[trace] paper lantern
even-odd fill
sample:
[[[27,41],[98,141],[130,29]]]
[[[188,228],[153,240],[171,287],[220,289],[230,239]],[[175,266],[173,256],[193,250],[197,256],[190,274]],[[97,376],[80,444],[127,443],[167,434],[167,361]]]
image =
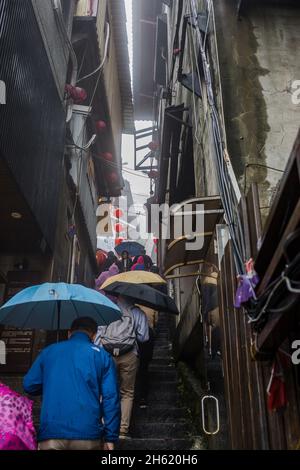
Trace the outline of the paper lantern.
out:
[[[122,210],[118,208],[118,209],[115,210],[115,216],[117,219],[121,219],[119,218],[123,217],[123,212]]]
[[[158,142],[154,141],[153,141],[148,144],[148,148],[152,151],[157,151],[159,147],[159,146]]]
[[[118,233],[122,232],[124,229],[123,225],[119,223],[118,222],[115,226],[115,231]]]
[[[86,100],[87,96],[87,91],[82,88],[73,86],[69,84],[68,83],[65,87],[65,90],[68,96],[68,98],[71,98],[74,102],[75,104],[79,104]]]
[[[113,161],[113,157],[114,158],[112,153],[108,152],[103,152],[105,153],[101,153],[101,157],[106,160],[109,161]]]
[[[154,170],[151,170],[148,174],[149,178],[154,179],[158,178],[159,174],[158,175],[158,171]]]
[[[101,267],[104,263],[106,261],[107,257],[104,252],[103,252],[100,250],[98,250],[96,254],[96,259],[98,267]]]
[[[157,254],[158,252],[158,248],[156,246],[154,249],[154,253]]]
[[[156,244],[158,244],[158,239],[156,238],[153,239],[154,244],[158,245]]]
[[[113,184],[118,182],[119,178],[117,173],[115,172],[113,172],[109,174],[108,178],[109,182]]]
[[[105,121],[99,120],[97,121],[96,122],[96,128],[98,132],[104,132],[102,131],[106,130],[107,126]]]

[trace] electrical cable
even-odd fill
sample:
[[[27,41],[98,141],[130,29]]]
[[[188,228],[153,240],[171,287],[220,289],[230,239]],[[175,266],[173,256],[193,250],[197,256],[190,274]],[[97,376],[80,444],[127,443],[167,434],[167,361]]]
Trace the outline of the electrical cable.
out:
[[[110,26],[108,22],[106,22],[106,29],[107,27],[106,36],[104,50],[104,54],[103,59],[99,66],[92,72],[77,80],[77,84],[78,84],[84,80],[85,80],[93,76],[102,70],[107,58],[108,49],[110,36]]]
[[[102,157],[98,154],[94,152],[89,152],[89,149],[79,146],[78,145],[74,143],[71,147],[75,148],[82,151],[89,153],[96,157],[98,160],[102,160],[102,163],[112,167],[115,168],[120,168],[118,163],[112,162],[111,162]],[[149,177],[142,175],[134,170],[132,167],[131,171],[126,168],[122,168],[122,172],[124,172],[130,174],[130,175],[142,178],[149,180]]]
[[[217,179],[218,183],[230,234],[233,244],[233,248],[236,267],[238,273],[245,273],[244,260],[244,235],[240,218],[237,209],[237,202],[234,198],[234,191],[232,183],[224,158],[224,146],[221,131],[220,121],[215,101],[210,69],[203,44],[202,36],[197,21],[198,15],[195,0],[189,0],[190,10],[196,24],[196,29],[201,55],[208,102],[211,110],[210,114],[211,118],[213,138],[215,150],[213,153],[215,164],[217,171]],[[211,3],[205,2],[208,6],[208,11],[210,12]],[[201,75],[198,80],[201,82]],[[207,23],[207,33],[209,26]],[[210,13],[209,18],[211,18]]]

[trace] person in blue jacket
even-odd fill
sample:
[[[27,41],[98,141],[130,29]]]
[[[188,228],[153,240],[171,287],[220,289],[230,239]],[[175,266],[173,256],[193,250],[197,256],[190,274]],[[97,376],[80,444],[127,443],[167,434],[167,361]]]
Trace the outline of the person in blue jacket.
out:
[[[31,395],[43,395],[42,403],[39,434],[38,438],[40,450],[114,450],[114,443],[119,439],[120,419],[120,399],[116,372],[113,359],[102,347],[98,347],[93,343],[97,330],[97,324],[93,319],[86,317],[77,319],[73,322],[69,335],[69,340],[52,345],[44,349],[38,357],[27,374],[24,378],[23,385],[25,392]]]

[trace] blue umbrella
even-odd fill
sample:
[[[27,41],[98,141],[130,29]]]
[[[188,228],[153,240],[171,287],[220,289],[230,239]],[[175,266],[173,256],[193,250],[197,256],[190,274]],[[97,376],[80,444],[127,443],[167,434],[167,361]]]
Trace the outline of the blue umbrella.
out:
[[[17,294],[1,307],[0,312],[0,324],[11,326],[22,329],[65,330],[69,329],[72,323],[76,318],[83,317],[90,317],[94,319],[100,327],[102,325],[107,325],[121,318],[120,308],[106,297],[95,290],[89,289],[80,285],[60,283],[47,283],[42,285],[30,287],[23,290]]]
[[[145,250],[144,246],[137,242],[133,241],[124,241],[119,245],[115,247],[115,251],[120,255],[121,255],[123,251],[127,251],[130,257],[138,256],[142,255],[144,250]]]

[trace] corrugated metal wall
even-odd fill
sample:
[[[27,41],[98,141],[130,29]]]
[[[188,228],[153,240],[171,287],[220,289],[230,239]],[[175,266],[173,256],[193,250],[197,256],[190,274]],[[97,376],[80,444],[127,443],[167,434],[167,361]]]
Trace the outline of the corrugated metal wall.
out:
[[[0,0],[0,79],[6,82],[7,90],[7,104],[0,107],[0,154],[7,162],[50,247],[53,249],[59,193],[62,161],[64,148],[65,126],[64,110],[56,88],[51,69],[31,3],[23,0]]]

